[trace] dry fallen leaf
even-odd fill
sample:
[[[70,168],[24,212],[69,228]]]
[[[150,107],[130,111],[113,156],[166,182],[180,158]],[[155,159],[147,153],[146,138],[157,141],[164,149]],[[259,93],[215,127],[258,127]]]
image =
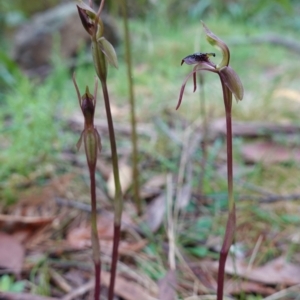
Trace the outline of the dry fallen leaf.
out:
[[[158,285],[159,288],[158,297],[159,300],[173,300],[177,299],[176,294],[177,282],[176,271],[174,270],[169,270],[165,276],[161,279],[159,280]]]
[[[269,164],[274,163],[280,163],[290,161],[300,161],[300,149],[298,148],[291,149],[291,148],[272,142],[257,142],[255,143],[247,144],[242,147],[242,155],[245,161],[252,163],[265,163]]]
[[[276,291],[276,289],[257,282],[247,281],[242,282],[239,280],[234,279],[232,280],[226,281],[224,287],[224,292],[229,295],[239,295],[242,293],[247,293],[245,294],[254,293],[266,296],[274,294]]]
[[[80,227],[72,228],[67,235],[67,240],[71,246],[75,248],[80,249],[91,246],[91,227],[89,223],[85,223],[87,224],[81,224],[81,226]],[[97,221],[97,228],[99,239],[100,241],[107,240],[111,240],[113,237],[114,228],[113,227],[113,219],[111,216],[102,214],[102,215],[98,216]]]
[[[145,221],[149,227],[152,232],[156,232],[158,230],[162,223],[164,218],[166,208],[165,201],[165,194],[161,194],[153,200],[151,202],[146,208],[145,217]]]
[[[149,286],[149,291],[145,288],[134,282],[126,279],[117,274],[115,283],[114,294],[125,300],[154,300],[157,292],[156,286],[151,288]],[[75,289],[63,297],[62,300],[72,300],[76,298],[80,295],[82,295],[82,291],[85,292],[89,291],[94,288],[94,279],[88,282]],[[101,270],[101,284],[108,288],[110,284],[110,273]]]
[[[107,215],[103,215],[99,216],[97,220],[97,227],[100,244],[101,251],[106,254],[111,255],[113,243],[114,225],[112,216]],[[82,226],[74,228],[67,233],[67,240],[69,244],[73,247],[77,249],[83,249],[87,247],[91,247],[91,227],[89,223],[80,225]],[[129,252],[136,252],[144,248],[148,240],[142,239],[138,241],[120,241],[119,249],[118,250],[120,254],[126,254]]]
[[[236,121],[232,121],[232,132],[234,136],[251,137],[260,137],[271,136],[272,134],[285,133],[300,133],[300,126],[293,124],[283,124],[266,122],[256,121],[248,122]],[[225,118],[223,118],[212,121],[209,127],[210,137],[213,137],[221,135],[226,135],[226,122]]]
[[[120,276],[116,275],[115,289],[114,293],[119,296],[123,298],[125,300],[153,300],[153,296],[152,298],[147,292],[145,288],[140,286],[136,283],[125,279]],[[110,274],[111,273],[103,272],[102,270],[101,275],[101,279],[103,283],[105,286],[109,286]]]
[[[183,209],[189,204],[191,198],[192,186],[190,182],[184,184],[179,191],[178,204],[177,202],[178,208]]]
[[[17,239],[16,239],[12,236],[2,232],[0,232],[0,268],[3,268],[18,275],[21,273],[24,257],[25,252],[24,248]]]
[[[284,257],[280,257],[276,259],[271,261],[264,265],[260,267],[255,267],[248,269],[248,264],[241,260],[237,259],[234,261],[229,257],[227,261],[225,270],[227,274],[235,275],[251,280],[262,283],[272,285],[277,285],[277,284],[290,286],[291,285],[295,285],[300,283],[300,265],[290,263],[286,261]],[[218,268],[218,262],[213,262],[213,268],[216,272]]]
[[[120,182],[122,190],[122,193],[125,194],[128,189],[131,185],[132,181],[132,168],[125,164],[120,164],[119,166],[119,170]],[[110,172],[107,183],[107,187],[108,195],[112,198],[114,197],[115,193],[115,187],[113,171]]]
[[[23,243],[27,242],[30,238],[41,230],[47,225],[51,224],[54,218],[52,217],[36,217],[8,215],[0,215],[0,228],[6,232],[12,234],[18,241]]]
[[[161,193],[162,188],[166,183],[166,174],[158,174],[160,175],[156,175],[149,179],[141,188],[141,196],[143,199],[146,198],[150,198],[155,196]]]
[[[61,300],[61,298],[48,297],[39,295],[34,295],[30,293],[22,293],[8,292],[0,291],[0,299],[11,300]]]

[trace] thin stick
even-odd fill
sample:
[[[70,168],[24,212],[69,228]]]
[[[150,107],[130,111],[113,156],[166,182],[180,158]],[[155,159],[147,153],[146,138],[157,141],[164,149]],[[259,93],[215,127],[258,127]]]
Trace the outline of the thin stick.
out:
[[[172,206],[173,208],[173,192],[172,175],[168,173],[167,178],[167,229],[167,234],[169,242],[169,245],[168,258],[170,270],[176,270],[175,251],[176,246],[175,245],[175,231],[174,216]]]
[[[62,298],[62,300],[72,300],[74,299],[82,296],[89,291],[94,287],[94,280],[92,280],[88,282],[73,290]]]
[[[298,295],[299,295],[300,289],[300,284],[298,284],[293,286],[292,286],[286,289],[280,291],[263,299],[264,300],[272,300],[287,299],[287,297],[293,295],[293,294]]]
[[[120,0],[122,9],[124,23],[125,45],[125,54],[127,65],[127,74],[129,90],[129,99],[131,115],[130,114],[131,124],[131,128],[132,132],[131,136],[132,148],[133,180],[134,199],[136,204],[138,215],[142,215],[142,202],[140,196],[139,172],[138,165],[138,152],[137,139],[136,126],[135,105],[135,101],[133,84],[132,67],[131,55],[130,42],[129,30],[128,21],[128,17],[126,1],[124,0]]]
[[[49,297],[47,297],[39,295],[35,295],[27,293],[23,293],[9,292],[0,291],[0,299],[13,300],[59,300],[59,298]]]

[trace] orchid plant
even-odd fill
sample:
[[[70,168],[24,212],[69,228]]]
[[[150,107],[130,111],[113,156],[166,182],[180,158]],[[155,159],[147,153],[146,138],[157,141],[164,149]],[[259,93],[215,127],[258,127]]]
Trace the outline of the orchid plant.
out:
[[[113,66],[117,68],[118,65],[116,53],[113,47],[106,39],[103,35],[104,31],[103,23],[100,17],[100,14],[104,6],[105,0],[102,0],[99,8],[96,13],[92,8],[92,1],[90,0],[89,5],[88,5],[81,1],[77,6],[80,19],[84,28],[91,37],[93,61],[96,73],[101,83],[107,118],[110,142],[111,148],[112,164],[115,188],[114,205],[115,214],[114,221],[114,234],[112,256],[111,275],[108,296],[108,300],[112,300],[114,296],[114,289],[118,256],[118,250],[120,238],[122,212],[123,208],[123,198],[120,181],[117,150],[116,141],[110,105],[109,95],[107,87],[107,61]]]
[[[99,134],[94,125],[94,116],[96,105],[96,99],[98,83],[97,78],[95,81],[94,95],[91,95],[87,86],[85,92],[81,97],[74,73],[73,75],[73,81],[76,91],[80,107],[84,117],[84,129],[77,144],[77,149],[79,150],[83,140],[90,176],[91,207],[91,235],[93,258],[95,269],[95,291],[94,289],[95,300],[99,299],[101,283],[101,271],[100,248],[97,226],[97,218],[96,195],[96,182],[95,177],[97,158],[97,151],[101,152],[101,139]]]
[[[233,192],[233,169],[232,146],[232,119],[231,115],[232,107],[232,94],[234,95],[236,100],[239,101],[243,99],[244,90],[240,78],[233,69],[229,66],[230,58],[230,52],[227,45],[213,33],[209,29],[202,21],[207,40],[210,44],[221,50],[223,56],[221,62],[217,65],[210,60],[211,57],[215,57],[215,53],[197,53],[187,56],[182,60],[181,65],[185,63],[189,65],[195,65],[192,71],[188,74],[181,87],[178,103],[176,109],[178,109],[182,101],[183,95],[187,81],[193,76],[194,90],[195,92],[197,86],[196,75],[198,72],[205,71],[215,73],[219,76],[221,83],[225,108],[226,120],[226,124],[227,160],[227,170],[228,192],[228,217],[223,245],[222,246],[220,254],[218,276],[217,300],[223,300],[224,281],[226,260],[231,246],[233,242],[236,223],[236,217],[235,204]]]

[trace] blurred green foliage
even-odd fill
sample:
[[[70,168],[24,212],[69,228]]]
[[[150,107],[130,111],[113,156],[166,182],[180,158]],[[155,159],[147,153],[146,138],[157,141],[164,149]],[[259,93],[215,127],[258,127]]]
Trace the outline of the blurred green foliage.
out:
[[[0,63],[1,61],[0,68],[0,103],[4,102],[3,101],[4,94],[7,89],[12,87],[17,81],[17,77],[18,79],[21,75],[21,74],[17,65],[8,55],[7,53],[2,50],[0,50]]]
[[[132,17],[148,17],[152,14],[157,17],[164,17],[172,23],[179,18],[186,20],[186,17],[197,19],[212,16],[216,18],[227,17],[235,21],[241,21],[245,23],[250,22],[254,22],[264,24],[269,24],[277,21],[278,17],[290,16],[295,16],[294,22],[299,26],[296,16],[300,13],[299,1],[295,0],[256,0],[252,1],[244,0],[193,0],[189,1],[173,0],[158,1],[144,0],[131,0],[127,2],[129,11]],[[21,0],[6,1],[0,4],[0,22],[6,19],[6,23],[12,25],[21,21],[25,17],[27,18],[33,14],[47,9],[59,4],[60,0],[31,1],[30,5]],[[118,1],[106,0],[106,9],[114,14],[119,12],[118,5]],[[286,23],[291,25],[291,21],[287,17]],[[97,5],[101,0],[95,0]]]
[[[21,74],[16,66],[5,55],[3,61],[7,61],[7,67],[0,68],[0,83],[5,86],[4,92],[1,96],[1,107],[0,120],[2,125],[0,136],[0,161],[1,165],[0,174],[0,200],[10,203],[14,198],[15,191],[23,184],[25,179],[33,172],[41,169],[56,159],[57,155],[66,145],[68,139],[68,135],[62,137],[62,130],[63,122],[61,116],[72,99],[69,94],[71,82],[69,80],[68,70],[62,62],[55,63],[54,69],[51,74],[42,84],[36,80],[30,80],[26,76]],[[11,68],[12,72],[8,72]]]
[[[242,0],[213,0],[215,1],[207,0],[194,0],[187,2],[176,0],[168,0],[164,2],[165,8],[170,20],[179,16],[188,16],[194,18],[201,18],[209,16],[207,15],[212,15],[217,18],[224,17],[228,17],[235,21],[250,22],[248,21],[268,23],[276,17],[293,13],[293,6],[299,2],[292,0],[256,0],[252,1]]]
[[[20,0],[15,0],[13,1],[1,1],[3,2],[0,8],[0,12],[8,13],[14,11],[22,12],[26,17],[28,17],[34,13],[46,10],[47,9],[53,7],[61,2],[60,0],[44,0],[42,1],[38,0],[34,0],[30,1],[30,5],[28,5],[28,2]]]
[[[6,275],[4,275],[0,277],[0,291],[5,291],[9,292],[20,293],[24,290],[25,286],[25,281],[20,281],[16,282],[14,278],[12,276]]]

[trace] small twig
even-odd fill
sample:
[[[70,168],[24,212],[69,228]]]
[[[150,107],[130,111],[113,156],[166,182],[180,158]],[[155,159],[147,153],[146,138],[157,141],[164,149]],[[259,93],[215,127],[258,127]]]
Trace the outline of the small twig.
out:
[[[59,298],[46,297],[38,295],[29,294],[25,293],[20,293],[4,292],[0,292],[0,299],[11,300],[59,300]]]
[[[183,299],[185,300],[216,300],[216,296],[214,295],[204,295],[202,296],[194,296]],[[223,297],[223,300],[233,300],[233,298],[225,297]]]
[[[175,226],[174,222],[178,221],[174,218],[173,211],[172,206],[173,208],[173,190],[172,175],[168,173],[167,178],[167,228],[167,232],[169,243],[169,247],[168,258],[170,270],[176,270],[175,249]]]
[[[242,186],[252,191],[258,192],[259,193],[263,195],[268,197],[270,196],[274,196],[275,194],[269,191],[264,187],[261,187],[256,185],[243,180],[235,180],[236,183],[240,186]]]
[[[79,202],[75,200],[66,199],[58,197],[56,197],[55,200],[58,205],[63,206],[74,208],[78,209],[85,212],[91,213],[91,208],[90,204],[87,204]],[[97,213],[101,213],[101,208],[97,208]]]
[[[141,299],[146,300],[154,300],[157,298],[154,298],[149,295],[145,292],[145,289],[136,284],[131,283],[133,284],[131,285],[132,291],[132,297],[129,297],[130,293],[130,289],[126,289],[126,284],[128,281],[121,277],[117,277],[116,291],[115,292],[116,294],[121,296],[125,299],[130,300],[135,299],[136,295],[138,295],[142,297]],[[72,300],[84,294],[93,289],[94,283],[94,279],[93,279],[70,293],[62,298],[61,300]],[[110,274],[102,271],[101,273],[101,277],[103,278],[102,284],[107,287],[109,286],[110,279]],[[56,298],[26,298],[28,299],[23,299],[26,300],[59,300]],[[8,299],[11,300],[21,300],[18,298],[14,298],[12,299]]]
[[[157,133],[153,127],[153,125],[148,123],[139,123],[139,125],[136,129],[137,134],[141,136],[143,136],[153,141],[157,140]],[[114,125],[115,132],[120,135],[124,136],[131,135],[131,128],[130,124],[123,122],[115,122]],[[81,128],[82,123],[80,118],[79,120],[79,116],[75,115],[68,120],[69,126],[73,128],[74,130],[79,131]],[[106,121],[99,118],[95,118],[94,123],[101,133],[106,134],[108,133],[108,129]]]
[[[280,201],[293,201],[300,200],[300,194],[292,194],[288,195],[272,195],[264,197],[258,196],[246,195],[242,195],[236,196],[237,200],[242,201],[252,200],[261,203],[272,203]],[[200,196],[196,194],[193,194],[193,196],[199,199],[207,201],[210,200],[215,200],[224,197],[221,195],[213,195],[209,196],[203,195]]]
[[[130,114],[131,126],[131,132],[132,154],[133,176],[133,184],[134,198],[136,205],[138,215],[142,215],[142,202],[140,196],[140,186],[139,182],[140,180],[138,164],[138,144],[136,126],[135,99],[134,90],[134,86],[132,72],[131,48],[130,41],[127,6],[126,0],[122,0],[121,5],[123,16],[124,25],[125,45],[125,57],[127,65],[127,75],[129,91]]]
[[[94,279],[91,280],[85,284],[80,286],[80,287],[74,290],[62,298],[62,300],[70,300],[75,299],[75,298],[83,295],[88,292],[94,288]]]
[[[261,244],[263,239],[263,237],[264,236],[260,235],[257,241],[253,250],[247,267],[246,272],[247,273],[251,270],[256,257]]]
[[[209,290],[199,279],[195,274],[186,261],[186,260],[177,247],[175,247],[175,252],[177,257],[183,266],[187,271],[196,283],[197,287],[198,288],[203,292],[209,292]]]
[[[53,269],[51,269],[49,270],[51,278],[54,282],[60,289],[66,293],[70,292],[72,289],[72,288],[64,278],[58,272]]]
[[[263,299],[264,300],[272,300],[287,299],[288,296],[292,294],[294,294],[299,295],[300,289],[300,284],[296,285],[295,285],[288,288],[280,291]]]
[[[300,194],[292,194],[288,195],[272,195],[264,197],[245,195],[237,197],[239,201],[240,200],[254,200],[260,203],[272,203],[280,201],[291,201],[300,200]]]

